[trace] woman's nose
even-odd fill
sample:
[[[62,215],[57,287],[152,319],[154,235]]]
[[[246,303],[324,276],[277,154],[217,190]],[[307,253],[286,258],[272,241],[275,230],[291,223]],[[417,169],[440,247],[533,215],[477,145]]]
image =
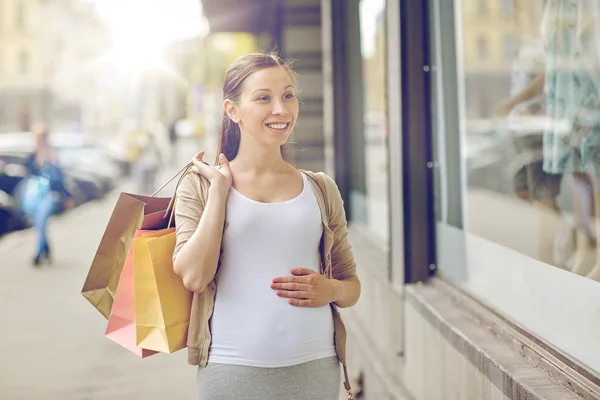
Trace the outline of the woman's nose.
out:
[[[287,110],[284,105],[281,101],[276,101],[274,102],[273,115],[283,115],[287,114]]]

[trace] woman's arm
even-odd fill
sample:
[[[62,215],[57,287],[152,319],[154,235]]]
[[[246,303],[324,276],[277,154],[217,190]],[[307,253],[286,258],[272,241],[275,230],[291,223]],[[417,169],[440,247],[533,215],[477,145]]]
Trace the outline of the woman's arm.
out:
[[[543,92],[544,87],[545,83],[545,73],[542,73],[535,78],[525,87],[518,93],[500,103],[500,104],[496,109],[496,113],[500,116],[507,116],[514,107],[523,102],[530,100],[536,96]]]
[[[178,190],[175,214],[177,237],[177,242],[174,254],[174,272],[182,278],[185,287],[192,292],[201,293],[215,276],[219,259],[225,215],[226,193],[214,184],[208,189],[208,197],[204,205],[198,189],[197,179],[205,179],[194,174],[190,174],[184,178]]]
[[[336,288],[335,289],[335,295],[334,302],[338,307],[343,308],[350,307],[354,305],[358,300],[360,296],[361,290],[361,285],[360,281],[356,275],[342,280],[334,280]]]
[[[305,268],[295,268],[291,270],[292,276],[275,277],[272,282],[271,288],[277,291],[277,296],[289,298],[289,304],[301,307],[321,307],[327,304],[333,303],[341,308],[353,306],[358,300],[361,292],[361,283],[356,274],[356,265],[351,247],[348,238],[347,223],[342,199],[336,184],[331,178],[323,174],[327,192],[326,199],[330,211],[329,226],[333,234],[333,242],[331,250],[331,263],[333,279],[329,279],[313,270]]]
[[[335,181],[327,175],[323,174],[323,178],[327,189],[327,199],[329,206],[330,214],[329,227],[333,233],[333,242],[331,253],[332,274],[334,279],[337,280],[336,289],[335,304],[339,307],[343,308],[353,306],[358,300],[361,293],[361,284],[359,279],[356,274],[356,264],[351,246],[348,239],[347,219],[345,213],[343,200]]]

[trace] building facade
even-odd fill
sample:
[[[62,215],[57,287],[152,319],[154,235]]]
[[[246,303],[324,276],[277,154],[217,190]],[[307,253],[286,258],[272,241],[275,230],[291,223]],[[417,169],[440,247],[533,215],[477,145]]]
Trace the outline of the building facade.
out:
[[[298,167],[324,171],[335,178],[343,197],[363,289],[359,304],[342,312],[349,336],[348,360],[356,398],[434,400],[467,399],[600,399],[600,318],[597,311],[600,289],[596,272],[594,232],[593,200],[599,193],[580,182],[597,182],[592,159],[585,171],[554,167],[551,148],[561,143],[564,156],[577,154],[574,141],[567,150],[563,141],[554,141],[559,125],[574,133],[573,114],[556,114],[553,84],[556,37],[567,37],[578,51],[573,65],[585,65],[589,102],[577,105],[591,120],[600,110],[595,76],[600,70],[595,24],[591,23],[599,11],[596,2],[568,0],[289,0],[267,1],[201,0],[212,32],[241,31],[269,37],[285,58],[294,59],[304,102],[299,110],[303,122],[296,128],[294,162]],[[580,69],[564,76],[581,81]],[[590,128],[576,137],[593,138]]]
[[[0,131],[26,131],[32,122],[43,120],[59,128],[82,129],[82,125],[89,125],[91,118],[101,113],[92,94],[98,86],[86,66],[109,48],[108,34],[99,21],[92,4],[73,0],[40,1],[36,0],[8,0],[0,3]],[[71,40],[74,36],[80,40]],[[87,93],[81,90],[87,88]]]

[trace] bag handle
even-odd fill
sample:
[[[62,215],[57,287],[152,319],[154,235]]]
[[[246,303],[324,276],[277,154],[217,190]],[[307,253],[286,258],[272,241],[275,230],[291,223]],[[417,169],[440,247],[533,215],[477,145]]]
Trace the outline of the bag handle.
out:
[[[163,189],[176,178],[181,175],[177,183],[173,194],[171,198],[163,216],[163,219],[167,218],[168,215],[169,217],[168,229],[170,227],[172,220],[174,207],[176,200],[177,191],[183,179],[192,168],[194,166],[193,161],[190,161],[179,171],[175,174],[169,179],[159,188],[153,193],[152,193],[150,197],[154,197]],[[209,164],[201,160],[205,165],[209,166]]]

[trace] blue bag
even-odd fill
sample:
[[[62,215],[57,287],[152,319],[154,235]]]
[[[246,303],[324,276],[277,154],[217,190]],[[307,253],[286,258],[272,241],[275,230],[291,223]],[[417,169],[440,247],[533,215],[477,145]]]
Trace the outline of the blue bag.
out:
[[[36,209],[40,205],[43,200],[52,195],[50,187],[50,179],[44,176],[33,175],[23,179],[21,191],[20,211],[24,214],[30,216],[34,214]]]
[[[31,175],[23,179],[20,184],[19,193],[19,207],[20,211],[27,216],[33,216],[36,210],[42,203],[42,202],[49,201],[54,197],[51,186],[52,180],[58,179],[58,172],[56,167],[50,164],[43,166],[40,170],[40,175]]]

